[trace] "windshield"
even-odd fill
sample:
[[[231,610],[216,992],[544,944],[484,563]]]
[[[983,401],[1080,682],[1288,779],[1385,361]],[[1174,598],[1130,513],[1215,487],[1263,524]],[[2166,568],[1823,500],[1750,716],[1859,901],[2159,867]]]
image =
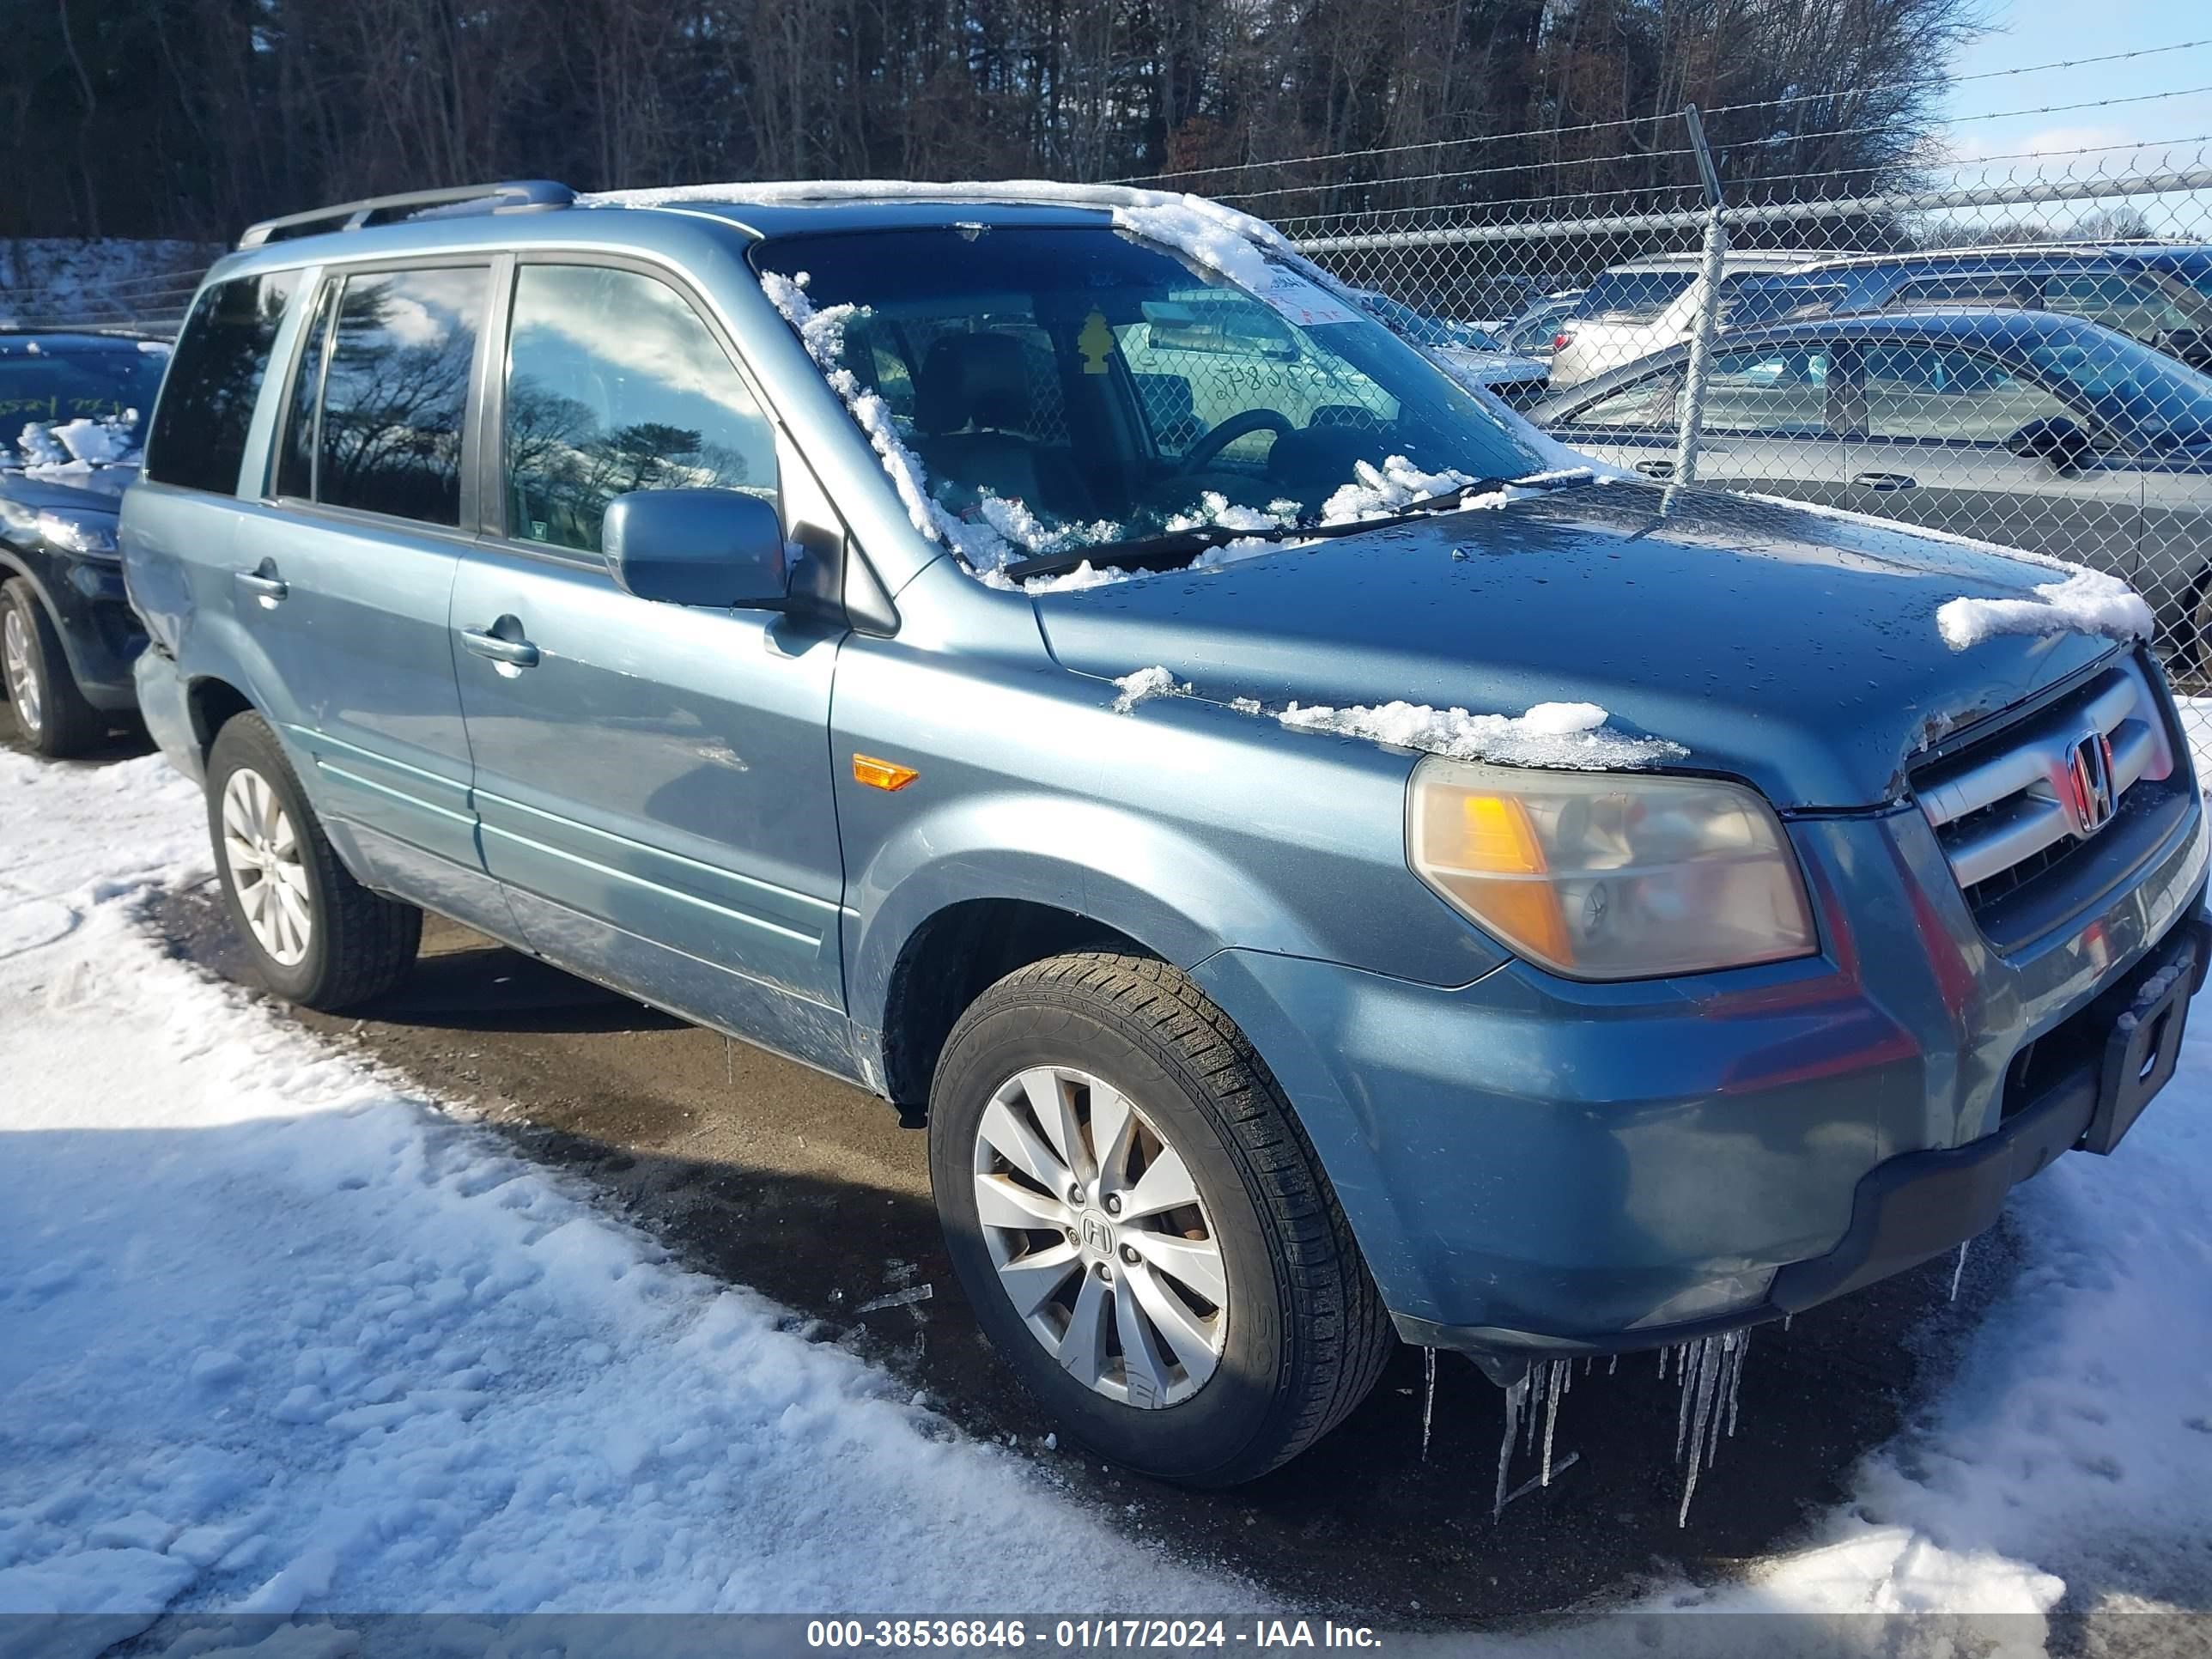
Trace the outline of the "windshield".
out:
[[[119,459],[139,446],[144,416],[150,411],[167,358],[165,349],[141,349],[137,343],[33,336],[0,337],[0,466]]]
[[[1534,447],[1349,298],[1273,262],[1264,300],[1208,269],[1108,228],[975,228],[971,225],[797,237],[761,243],[754,257],[786,314],[811,315],[806,340],[862,420],[908,453],[928,501],[908,507],[982,569],[1074,547],[1104,549],[1206,526],[1262,532],[1319,522],[1332,497],[1371,477],[1413,482],[1371,492],[1385,507],[1485,477],[1518,477],[1546,464]]]
[[[1686,267],[1671,270],[1608,271],[1598,276],[1575,308],[1574,315],[1585,319],[1612,318],[1644,319],[1656,318],[1689,289],[1698,275],[1694,270]]]
[[[2068,386],[2091,403],[2130,447],[2153,451],[2212,444],[2212,378],[2126,337],[2101,328],[2084,327],[2026,348],[2026,356],[2045,375]]]

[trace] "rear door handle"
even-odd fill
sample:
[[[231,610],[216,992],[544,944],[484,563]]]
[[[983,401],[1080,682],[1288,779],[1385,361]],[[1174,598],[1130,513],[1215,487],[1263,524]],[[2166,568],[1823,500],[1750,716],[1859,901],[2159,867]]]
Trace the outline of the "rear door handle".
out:
[[[1855,475],[1850,481],[1853,484],[1880,492],[1903,490],[1917,487],[1917,479],[1912,476],[1900,473],[1882,471],[1863,471]]]
[[[474,653],[509,667],[521,669],[534,667],[539,664],[540,653],[537,646],[524,639],[511,640],[485,630],[464,629],[459,632],[465,647]]]
[[[1649,459],[1634,462],[1634,470],[1640,474],[1656,479],[1672,478],[1674,472],[1674,462],[1669,459]]]
[[[234,583],[242,591],[254,597],[264,609],[272,609],[289,596],[289,585],[276,575],[274,565],[264,560],[262,566],[255,571],[241,571],[234,573]]]

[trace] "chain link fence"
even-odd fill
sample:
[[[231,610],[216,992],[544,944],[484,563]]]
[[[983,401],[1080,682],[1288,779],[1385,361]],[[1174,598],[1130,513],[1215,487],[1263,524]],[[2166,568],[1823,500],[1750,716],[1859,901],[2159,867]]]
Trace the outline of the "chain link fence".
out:
[[[1360,204],[1402,179],[1317,183],[1308,162],[1188,184],[1273,219],[1299,246],[1455,371],[1487,385],[1571,447],[1648,477],[1786,497],[2086,564],[2129,580],[2154,609],[2156,641],[2200,748],[2212,748],[2212,149],[2196,139],[2169,146],[2115,145],[2066,154],[1984,158],[1971,176],[1820,194],[1820,176],[1536,198],[1495,173],[1448,174],[1468,204],[1368,209]]]

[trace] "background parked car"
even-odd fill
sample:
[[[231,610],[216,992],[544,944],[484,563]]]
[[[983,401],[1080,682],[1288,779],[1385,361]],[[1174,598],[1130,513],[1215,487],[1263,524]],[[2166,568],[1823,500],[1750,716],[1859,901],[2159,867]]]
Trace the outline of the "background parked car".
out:
[[[1721,320],[1729,327],[1863,311],[1923,309],[1941,305],[2014,307],[2066,313],[2112,328],[2201,368],[2212,365],[2212,245],[2114,244],[1989,248],[1866,256],[1819,262],[1785,274],[1748,281],[1728,301]]]
[[[2110,329],[2045,312],[1945,311],[1830,319],[1730,331],[1714,356],[1697,469],[1698,481],[1845,507],[2087,563],[2131,580],[2153,602],[2169,641],[2202,653],[2212,641],[2212,518],[2205,481],[2212,468],[2212,379]],[[1540,404],[1530,416],[1573,447],[1658,479],[1670,477],[1687,346],[1674,347]]]
[[[1511,351],[1491,335],[1468,324],[1443,320],[1373,290],[1351,290],[1364,309],[1460,378],[1494,392],[1513,407],[1524,408],[1541,398],[1548,389],[1549,367],[1544,361]]]
[[[1705,295],[1699,254],[1681,254],[1635,260],[1611,267],[1593,282],[1554,337],[1550,368],[1553,390],[1574,386],[1688,337]],[[1811,257],[1804,252],[1730,252],[1720,287],[1724,297],[1755,277],[1794,270]]]
[[[1581,287],[1559,290],[1529,306],[1497,331],[1498,337],[1507,350],[1544,362],[1548,367],[1561,325],[1571,315],[1588,290]]]
[[[112,717],[136,708],[130,667],[145,637],[125,599],[115,535],[118,497],[136,475],[143,416],[151,409],[168,355],[166,343],[137,337],[92,333],[0,330],[0,675],[22,739],[38,752],[56,757],[79,752],[101,737]]]

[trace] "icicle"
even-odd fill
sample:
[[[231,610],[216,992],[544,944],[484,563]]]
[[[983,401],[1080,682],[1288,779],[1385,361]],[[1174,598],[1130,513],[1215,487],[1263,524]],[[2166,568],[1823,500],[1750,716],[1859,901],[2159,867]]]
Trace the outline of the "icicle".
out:
[[[1732,1438],[1735,1435],[1737,1423],[1740,1389],[1749,1345],[1749,1331],[1746,1330],[1741,1335],[1733,1357],[1733,1366],[1727,1392],[1727,1435]]]
[[[1678,1462],[1681,1460],[1686,1443],[1693,1401],[1692,1380],[1702,1360],[1705,1347],[1709,1339],[1699,1339],[1695,1342],[1686,1346],[1678,1370],[1680,1400],[1678,1410],[1678,1427],[1674,1456]]]
[[[1678,1527],[1686,1527],[1688,1509],[1695,1489],[1704,1453],[1703,1441],[1710,1421],[1721,1354],[1712,1338],[1701,1339],[1694,1376],[1686,1392],[1686,1400],[1695,1400],[1689,1440],[1689,1455],[1684,1492],[1678,1514]]]
[[[1549,1387],[1549,1361],[1536,1361],[1532,1364],[1529,1382],[1528,1410],[1523,1426],[1522,1451],[1532,1455],[1535,1448],[1540,1413],[1539,1409]]]
[[[1616,1374],[1620,1355],[1616,1352],[1610,1357],[1607,1375],[1611,1376]]]
[[[1437,1350],[1432,1346],[1425,1348],[1425,1388],[1422,1416],[1422,1437],[1421,1456],[1423,1462],[1426,1461],[1430,1447],[1437,1378]]]
[[[1543,1441],[1540,1484],[1548,1488],[1553,1468],[1553,1443],[1559,1404],[1565,1390],[1571,1364],[1565,1360],[1552,1361]]]
[[[1958,1249],[1954,1270],[1949,1290],[1949,1299],[1954,1304],[1959,1291],[1963,1269],[1972,1239],[1961,1242]]]
[[[1529,1392],[1530,1380],[1527,1374],[1504,1390],[1504,1426],[1499,1457],[1493,1512],[1493,1520],[1499,1516],[1506,1501],[1506,1486],[1510,1458],[1521,1411]]]
[[[1789,1331],[1794,1316],[1793,1313],[1785,1313],[1784,1326],[1785,1333]]]

